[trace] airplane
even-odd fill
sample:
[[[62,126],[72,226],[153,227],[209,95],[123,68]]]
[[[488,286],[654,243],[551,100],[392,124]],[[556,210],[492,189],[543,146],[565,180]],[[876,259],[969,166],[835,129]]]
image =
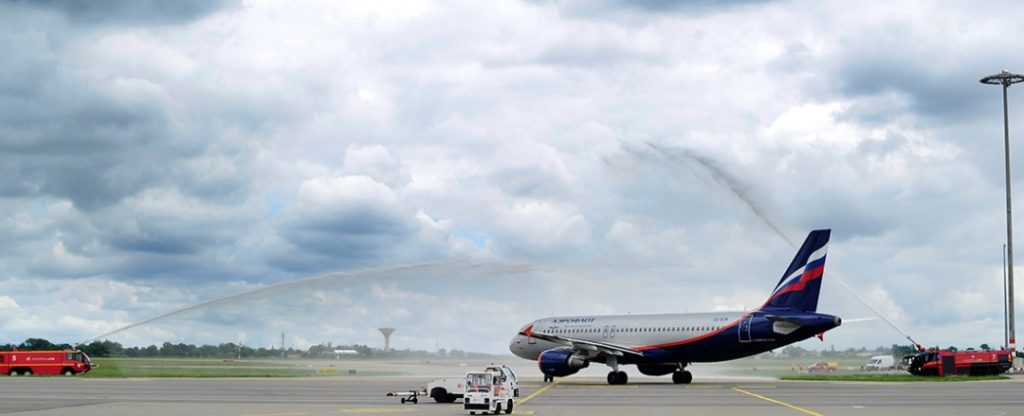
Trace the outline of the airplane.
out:
[[[816,312],[831,229],[813,230],[808,236],[766,302],[754,311],[642,315],[574,316],[558,316],[539,319],[525,325],[512,340],[509,347],[513,355],[537,362],[546,382],[574,374],[596,361],[612,368],[607,377],[608,384],[616,385],[628,383],[628,375],[619,369],[621,365],[637,365],[642,375],[663,376],[671,373],[675,384],[690,384],[693,375],[685,369],[690,363],[718,362],[736,359],[775,349],[815,336],[822,338],[825,332],[841,325],[841,317]]]

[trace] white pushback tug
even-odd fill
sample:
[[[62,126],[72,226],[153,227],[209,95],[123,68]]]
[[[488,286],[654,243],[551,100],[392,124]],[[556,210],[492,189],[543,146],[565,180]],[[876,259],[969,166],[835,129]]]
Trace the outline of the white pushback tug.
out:
[[[502,371],[468,372],[465,377],[464,409],[471,415],[489,413],[498,414],[503,411],[507,414],[511,414],[514,407],[514,388],[510,377],[506,376]]]

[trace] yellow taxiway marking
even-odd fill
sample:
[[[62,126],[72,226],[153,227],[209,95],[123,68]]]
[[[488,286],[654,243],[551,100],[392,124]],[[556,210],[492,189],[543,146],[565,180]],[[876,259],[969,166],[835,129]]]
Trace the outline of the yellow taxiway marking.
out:
[[[518,402],[520,406],[524,404],[543,393],[561,383],[564,378],[554,382],[540,389],[523,399]]]
[[[360,408],[340,409],[338,413],[359,414],[377,414],[400,413],[408,413],[418,411],[414,408],[408,407],[376,407],[374,408]]]
[[[801,412],[808,415],[815,416],[823,416],[823,414],[816,412],[797,406],[784,402],[777,400],[759,394],[753,393],[736,387],[732,387],[734,391],[753,397],[760,399],[779,405]]]
[[[688,385],[683,387],[683,388],[687,390],[694,389],[719,389],[723,387],[722,385]]]

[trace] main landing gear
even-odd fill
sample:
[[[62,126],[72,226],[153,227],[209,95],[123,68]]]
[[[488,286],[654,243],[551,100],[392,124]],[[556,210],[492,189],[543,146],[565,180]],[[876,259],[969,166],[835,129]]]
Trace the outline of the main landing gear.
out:
[[[678,384],[690,384],[692,381],[692,375],[689,371],[685,371],[686,363],[680,362],[677,369],[673,372],[672,377],[673,383]]]
[[[625,372],[621,371],[613,371],[608,374],[607,379],[609,385],[623,385],[627,384],[628,380],[628,376]]]
[[[682,370],[678,370],[672,373],[672,377],[673,383],[678,384],[690,384],[692,381],[692,374],[688,371]]]
[[[608,374],[607,379],[609,385],[625,385],[628,381],[628,377],[626,373],[622,371],[619,371],[617,360],[615,356],[611,356],[607,358],[606,363],[608,366],[612,368],[612,371]]]
[[[554,380],[554,376],[546,375],[545,373],[543,380],[543,382],[547,383],[548,382],[553,382]]]

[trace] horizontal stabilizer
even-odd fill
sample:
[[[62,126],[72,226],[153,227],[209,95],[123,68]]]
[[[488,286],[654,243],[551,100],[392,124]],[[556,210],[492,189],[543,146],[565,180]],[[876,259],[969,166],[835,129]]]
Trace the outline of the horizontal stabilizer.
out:
[[[820,324],[822,317],[819,315],[788,315],[784,316],[778,315],[765,315],[765,318],[773,322],[784,322],[795,325],[802,326],[808,326],[818,324]]]

